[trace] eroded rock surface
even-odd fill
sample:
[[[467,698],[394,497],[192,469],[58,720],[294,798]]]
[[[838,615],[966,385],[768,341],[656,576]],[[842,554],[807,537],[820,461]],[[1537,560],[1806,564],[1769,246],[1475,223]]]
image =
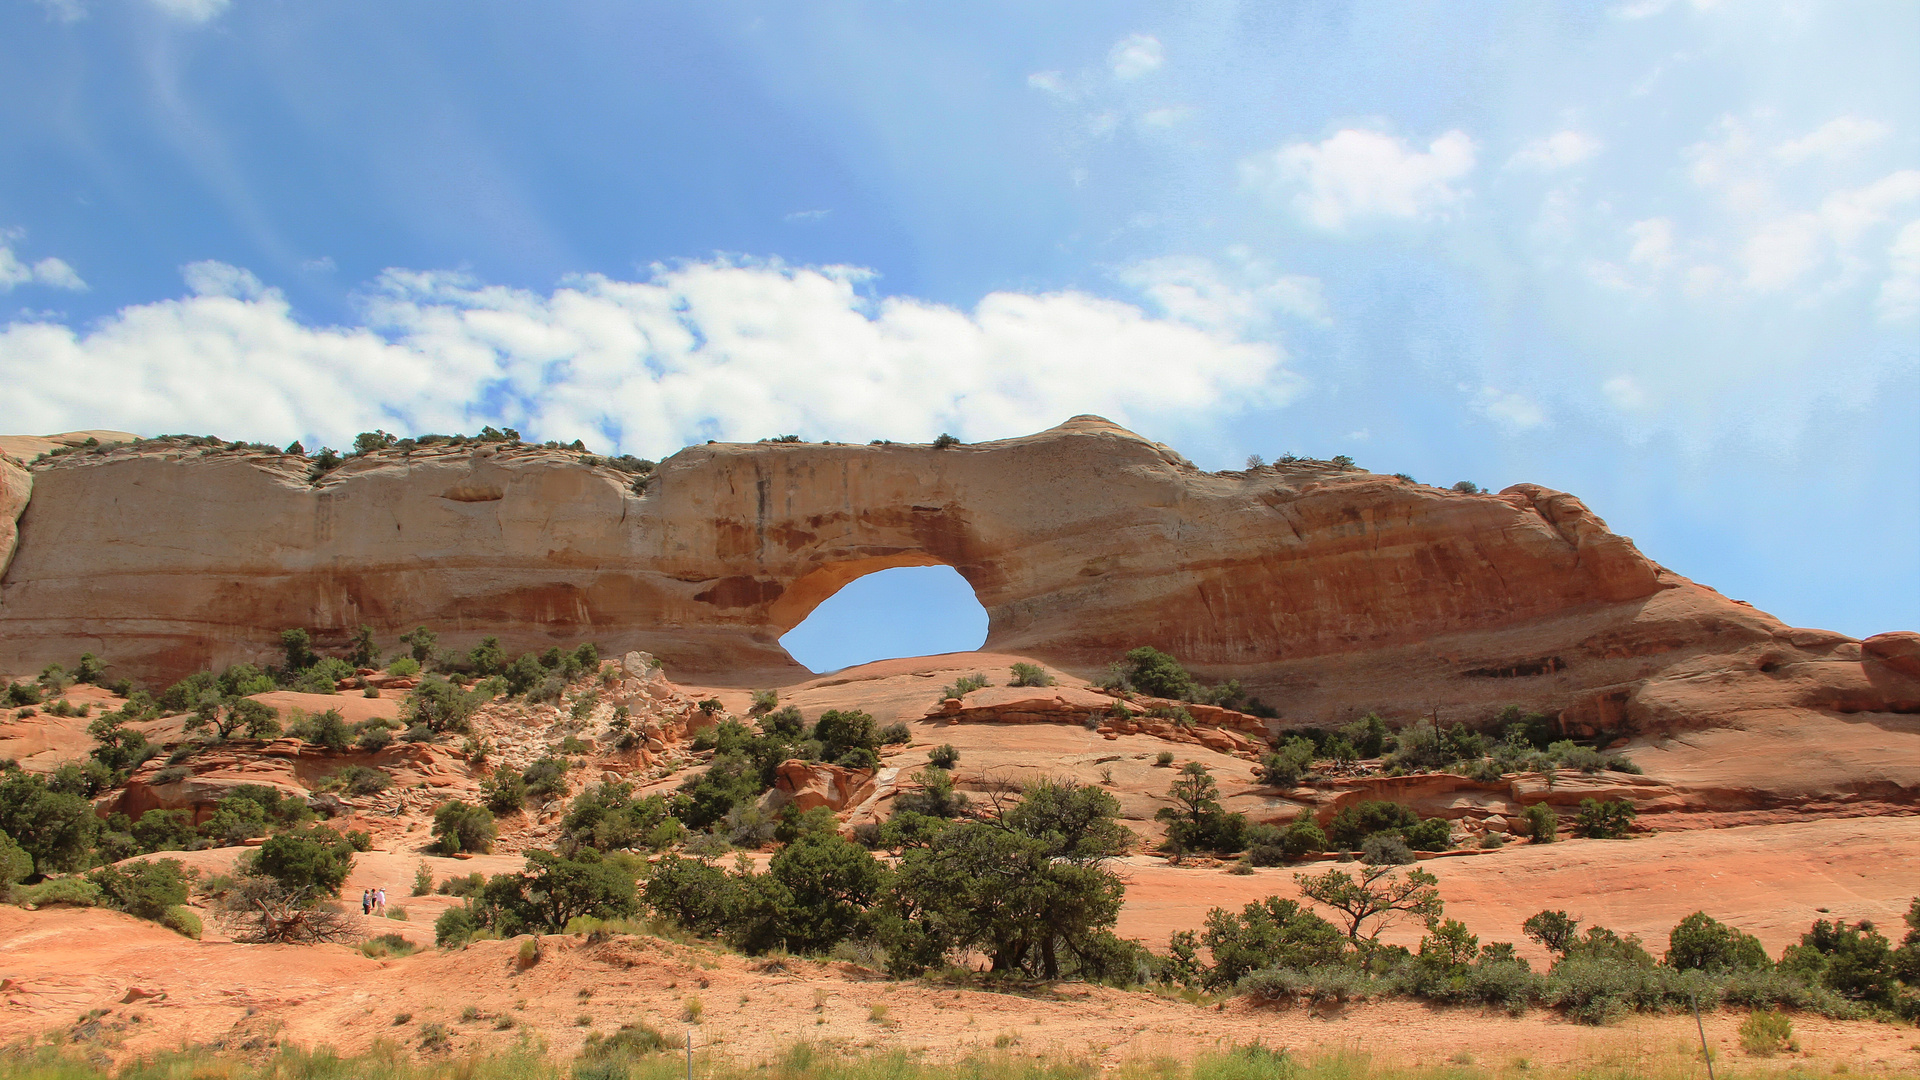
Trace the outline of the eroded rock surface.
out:
[[[122,675],[160,679],[237,660],[269,660],[280,628],[305,625],[327,646],[365,622],[386,638],[425,623],[456,649],[496,634],[510,652],[592,639],[616,653],[643,648],[690,678],[734,687],[790,683],[802,674],[777,639],[847,582],[881,568],[948,563],[971,583],[991,619],[987,646],[1090,675],[1131,646],[1154,644],[1211,678],[1236,677],[1293,723],[1341,723],[1373,708],[1393,718],[1478,719],[1507,702],[1553,712],[1575,733],[1687,729],[1749,712],[1873,714],[1920,711],[1911,650],[1899,641],[1869,657],[1852,638],[1794,628],[1657,566],[1572,496],[1523,483],[1498,494],[1467,495],[1316,462],[1239,472],[1203,473],[1172,451],[1092,416],[1029,437],[940,450],[907,445],[707,444],[676,453],[645,484],[570,452],[498,445],[375,452],[310,482],[305,459],[239,451],[147,446],[71,454],[36,463],[16,551],[0,585],[0,670],[24,671],[92,649]]]

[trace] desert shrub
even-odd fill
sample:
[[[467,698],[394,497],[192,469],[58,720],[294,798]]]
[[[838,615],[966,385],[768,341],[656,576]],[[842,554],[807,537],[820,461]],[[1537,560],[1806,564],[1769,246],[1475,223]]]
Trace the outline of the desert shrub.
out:
[[[392,730],[384,724],[368,724],[361,728],[354,744],[361,750],[371,753],[376,753],[386,748],[392,741]]]
[[[1758,939],[1709,917],[1703,912],[1695,912],[1682,920],[1670,933],[1670,944],[1662,963],[1671,968],[1719,972],[1737,969],[1757,969],[1770,967],[1771,963]]]
[[[902,790],[896,798],[894,808],[895,814],[919,814],[934,818],[950,819],[961,815],[968,803],[967,795],[954,790],[949,770],[931,766],[912,775],[912,779],[919,786]]]
[[[1755,1056],[1768,1057],[1780,1052],[1799,1049],[1792,1039],[1793,1027],[1791,1019],[1778,1011],[1768,1009],[1753,1012],[1740,1024],[1739,1033],[1742,1050]]]
[[[164,850],[181,850],[196,846],[195,842],[200,835],[194,826],[192,812],[181,810],[150,810],[143,814],[126,829],[145,852]]]
[[[485,808],[454,799],[436,808],[432,831],[437,840],[436,849],[443,854],[474,853],[483,854],[488,852],[497,833],[493,814]]]
[[[529,765],[522,775],[526,796],[543,800],[566,794],[567,790],[566,775],[573,765],[565,758],[549,754]]]
[[[1311,740],[1296,735],[1284,741],[1275,751],[1264,755],[1260,769],[1260,779],[1266,784],[1283,787],[1291,787],[1297,784],[1310,768],[1315,755],[1315,747]]]
[[[911,742],[911,732],[905,723],[894,723],[878,730],[877,737],[880,745],[904,745]]]
[[[439,675],[427,675],[409,692],[402,708],[402,714],[412,725],[424,725],[436,734],[447,732],[466,732],[469,728],[469,718],[474,708],[479,704],[478,695],[466,692]]]
[[[1326,830],[1329,841],[1341,850],[1359,850],[1367,838],[1380,833],[1391,833],[1404,837],[1405,830],[1419,825],[1421,821],[1417,813],[1405,805],[1381,800],[1364,800],[1342,808],[1337,812]]]
[[[1596,749],[1567,740],[1552,743],[1547,749],[1548,756],[1557,767],[1577,770],[1589,774],[1597,773],[1606,768],[1608,758]]]
[[[1389,768],[1399,768],[1409,772],[1417,772],[1443,768],[1455,760],[1455,754],[1433,723],[1423,719],[1408,726],[1397,734],[1395,750],[1387,756],[1386,763]]]
[[[1016,662],[1011,666],[1010,673],[1011,677],[1009,685],[1016,687],[1046,687],[1056,685],[1056,680],[1041,667],[1030,662]]]
[[[1308,970],[1321,965],[1339,965],[1346,949],[1346,938],[1331,923],[1295,901],[1271,896],[1264,901],[1246,905],[1238,914],[1217,907],[1209,911],[1198,943],[1206,947],[1214,962],[1200,974],[1202,984],[1215,989],[1239,985],[1251,973],[1265,969]]]
[[[186,937],[195,940],[201,939],[204,929],[202,920],[195,912],[184,906],[174,906],[164,911],[158,921],[163,925]]]
[[[1558,816],[1552,808],[1543,803],[1537,803],[1525,808],[1523,812],[1524,831],[1532,843],[1553,843],[1557,837]]]
[[[371,958],[405,957],[416,951],[416,946],[408,939],[399,933],[387,933],[361,942],[358,948],[362,955]]]
[[[1225,812],[1219,803],[1217,783],[1204,765],[1198,762],[1188,762],[1170,786],[1169,795],[1174,804],[1156,811],[1155,819],[1167,823],[1168,845],[1177,851],[1209,850],[1232,855],[1246,847],[1247,822],[1243,814]]]
[[[1779,963],[1780,968],[1846,998],[1883,1006],[1893,1006],[1895,998],[1894,952],[1888,939],[1879,933],[1871,922],[1863,920],[1849,926],[1844,920],[1817,920],[1796,945],[1787,947]]]
[[[1370,865],[1406,865],[1414,863],[1416,859],[1413,851],[1398,833],[1384,832],[1368,836],[1362,843],[1361,861]]]
[[[391,777],[381,769],[355,764],[336,771],[327,778],[326,784],[335,786],[351,795],[360,796],[373,795],[392,787]]]
[[[623,1025],[609,1036],[594,1032],[587,1036],[574,1070],[574,1080],[625,1080],[627,1074],[626,1063],[636,1058],[668,1049],[668,1041],[659,1031],[640,1021]]]
[[[335,694],[340,681],[352,678],[355,674],[353,667],[343,660],[335,657],[323,657],[309,667],[299,672],[289,683],[289,688],[298,692],[317,694]]]
[[[1619,839],[1626,837],[1637,815],[1632,803],[1625,800],[1603,802],[1592,798],[1581,800],[1574,828],[1575,835],[1588,838]]]
[[[0,831],[0,899],[4,899],[11,886],[25,879],[33,873],[33,857],[4,833]]]
[[[152,777],[150,783],[155,786],[163,786],[181,782],[190,778],[195,774],[190,767],[180,766],[171,766],[160,770]]]
[[[1175,759],[1174,753],[1169,750],[1162,750],[1156,754],[1155,763],[1156,767],[1170,767],[1173,763]]]
[[[1582,1023],[1597,1025],[1616,1020],[1631,1010],[1632,1001],[1642,982],[1642,970],[1633,965],[1611,960],[1568,959],[1556,964],[1548,976],[1545,996],[1548,1003],[1563,1009],[1569,1018]]]
[[[481,797],[486,807],[496,815],[504,816],[520,812],[524,807],[527,794],[527,786],[521,774],[509,768],[500,768],[480,784]]]
[[[100,890],[101,904],[150,921],[160,921],[169,909],[186,902],[188,895],[187,881],[181,863],[174,859],[155,859],[99,868],[88,875],[87,880]]]
[[[98,906],[104,901],[100,888],[84,877],[51,877],[31,886],[16,886],[13,890],[14,901],[22,905],[35,907],[56,906],[74,906],[87,907]]]
[[[942,688],[941,695],[942,699],[951,698],[963,698],[972,691],[988,687],[990,684],[984,674],[975,674],[958,677],[955,682]]]
[[[318,714],[297,717],[288,727],[289,734],[311,744],[335,751],[344,751],[350,744],[353,733],[338,710],[328,709]]]
[[[34,871],[44,875],[79,869],[89,864],[91,851],[102,827],[90,801],[80,795],[52,790],[45,779],[12,767],[0,770],[0,832],[14,838],[12,843],[32,857]]]
[[[5,688],[4,704],[15,707],[34,706],[42,703],[42,697],[39,689],[35,684],[26,682],[18,683],[9,682]]]
[[[420,662],[411,656],[404,656],[390,662],[387,666],[387,672],[390,676],[399,677],[411,677],[419,674],[421,670]]]
[[[330,897],[336,895],[349,873],[353,864],[354,846],[351,841],[326,827],[316,827],[306,831],[284,831],[269,837],[256,852],[251,868],[257,873],[271,879],[290,894],[307,894]]]
[[[930,766],[945,770],[951,770],[957,765],[960,755],[956,748],[949,744],[942,744],[929,751],[928,760]]]
[[[434,888],[434,874],[431,866],[423,860],[417,866],[412,888],[411,895],[416,897],[430,895]]]

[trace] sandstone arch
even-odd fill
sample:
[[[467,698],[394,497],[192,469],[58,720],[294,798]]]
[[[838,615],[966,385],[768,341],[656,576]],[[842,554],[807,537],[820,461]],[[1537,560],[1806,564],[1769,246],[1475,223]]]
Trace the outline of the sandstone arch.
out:
[[[680,677],[763,686],[804,676],[777,643],[825,595],[859,574],[891,566],[950,564],[971,584],[990,617],[987,647],[1094,674],[1125,648],[1152,643],[1216,677],[1237,676],[1292,717],[1319,723],[1371,707],[1412,715],[1477,712],[1512,701],[1552,709],[1587,727],[1688,723],[1705,706],[1661,693],[1702,663],[1745,672],[1730,683],[1751,707],[1800,707],[1823,694],[1882,706],[1920,699],[1920,685],[1876,660],[1870,681],[1852,639],[1789,628],[1655,565],[1572,496],[1527,485],[1469,496],[1323,463],[1301,462],[1244,472],[1203,473],[1172,451],[1097,417],[1082,416],[1033,436],[958,447],[724,443],[689,447],[661,464],[644,490],[571,452],[498,445],[373,453],[308,484],[303,458],[155,444],[69,455],[34,465],[12,558],[0,580],[0,670],[24,671],[92,649],[131,677],[168,678],[205,665],[266,657],[279,628],[304,624],[325,644],[367,622],[385,638],[424,622],[457,647],[494,633],[513,651],[594,638],[610,649],[644,648],[664,658]],[[1762,675],[1748,659],[1763,649],[1830,661],[1812,685]]]

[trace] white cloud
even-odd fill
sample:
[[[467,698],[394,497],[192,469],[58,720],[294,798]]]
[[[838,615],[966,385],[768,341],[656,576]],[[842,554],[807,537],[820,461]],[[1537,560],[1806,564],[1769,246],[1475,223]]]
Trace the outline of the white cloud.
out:
[[[1083,293],[990,293],[969,311],[907,298],[870,298],[865,270],[717,260],[657,268],[645,282],[581,276],[546,294],[481,284],[458,274],[388,271],[366,299],[366,326],[309,327],[295,319],[284,296],[241,269],[203,262],[185,269],[197,295],[126,308],[84,332],[52,322],[15,322],[0,330],[0,381],[9,387],[8,422],[21,431],[109,426],[138,431],[207,430],[274,442],[315,437],[338,444],[371,427],[428,431],[511,423],[534,438],[574,439],[657,456],[703,438],[753,439],[783,430],[836,439],[925,439],[944,429],[971,439],[1029,433],[1086,411],[1127,423],[1158,416],[1168,426],[1230,410],[1285,403],[1298,387],[1281,349]]]
[[[230,6],[231,0],[150,0],[156,7],[166,14],[185,21],[200,23],[208,22],[222,13]]]
[[[1526,396],[1515,392],[1503,391],[1491,386],[1484,386],[1469,401],[1473,410],[1512,432],[1524,431],[1548,424],[1548,416],[1544,408]]]
[[[1674,257],[1674,222],[1668,218],[1652,218],[1635,222],[1629,226],[1628,233],[1633,242],[1628,257],[1632,262],[1657,269],[1668,265]]]
[[[1330,321],[1320,280],[1311,276],[1279,274],[1244,251],[1230,252],[1235,264],[1225,269],[1210,259],[1188,256],[1170,256],[1140,261],[1121,270],[1116,277],[1152,302],[1163,315],[1217,334],[1248,337],[1269,331],[1278,317],[1285,316],[1323,324]]]
[[[1715,136],[1686,148],[1682,154],[1701,203],[1683,226],[1671,217],[1647,218],[1627,227],[1630,250],[1624,262],[1594,261],[1589,275],[1600,283],[1645,294],[1672,282],[1692,297],[1777,296],[1791,292],[1796,303],[1811,304],[1874,279],[1878,240],[1908,206],[1920,201],[1920,169],[1871,170],[1864,164],[1850,171],[1865,178],[1850,186],[1793,172],[1792,165],[1818,158],[1839,160],[1883,138],[1886,126],[1843,116],[1798,137],[1771,140],[1755,132],[1746,120],[1726,116],[1716,126]]]
[[[182,277],[190,290],[202,297],[225,297],[247,300],[259,298],[268,291],[262,282],[248,270],[214,260],[206,260],[187,264],[181,268]]]
[[[1630,375],[1620,375],[1603,381],[1601,388],[1604,396],[1618,408],[1630,412],[1643,410],[1648,404],[1647,394],[1636,379]]]
[[[40,5],[47,9],[49,16],[59,21],[72,23],[86,17],[87,11],[83,0],[39,0]]]
[[[58,258],[48,257],[29,264],[19,259],[6,241],[17,238],[17,233],[0,231],[0,293],[6,293],[19,286],[38,285],[84,292],[88,287],[68,263]]]
[[[1026,80],[1029,87],[1059,96],[1068,96],[1069,92],[1063,72],[1055,70],[1031,73]]]
[[[1125,80],[1137,78],[1158,69],[1163,65],[1164,57],[1162,45],[1157,39],[1149,35],[1135,33],[1115,44],[1109,54],[1109,66],[1115,78]]]
[[[1141,115],[1140,122],[1143,126],[1151,128],[1167,128],[1177,125],[1190,117],[1195,112],[1192,108],[1184,106],[1171,106],[1149,109]]]
[[[1783,142],[1772,150],[1773,155],[1785,163],[1796,164],[1814,158],[1841,158],[1858,152],[1883,140],[1892,131],[1889,126],[1878,121],[1850,116],[1841,116],[1830,121],[1804,137]]]
[[[1905,225],[1897,235],[1888,252],[1889,275],[1882,283],[1875,302],[1881,318],[1888,321],[1911,319],[1920,314],[1920,219]]]
[[[1474,170],[1475,143],[1461,131],[1450,131],[1433,140],[1425,151],[1414,149],[1401,139],[1375,131],[1347,128],[1317,144],[1294,143],[1242,164],[1245,180],[1276,194],[1292,192],[1292,205],[1302,219],[1321,228],[1338,229],[1353,221],[1371,218],[1412,220],[1440,215],[1467,194],[1456,184]]]
[[[828,209],[815,209],[787,213],[783,217],[783,221],[791,224],[796,223],[805,223],[819,221],[830,215],[832,211]]]
[[[1567,130],[1529,143],[1511,157],[1508,163],[1509,167],[1533,169],[1544,172],[1561,170],[1591,159],[1601,151],[1603,144],[1596,138],[1582,132]]]

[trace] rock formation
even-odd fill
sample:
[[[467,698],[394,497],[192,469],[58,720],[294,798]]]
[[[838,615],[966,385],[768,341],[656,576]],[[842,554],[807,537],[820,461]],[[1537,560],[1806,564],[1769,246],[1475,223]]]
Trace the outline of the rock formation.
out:
[[[1080,417],[1035,436],[943,449],[907,445],[707,444],[678,452],[641,484],[583,454],[505,444],[382,451],[352,459],[314,482],[302,457],[155,443],[72,453],[37,462],[10,565],[0,545],[0,670],[24,671],[94,650],[120,675],[159,680],[234,660],[268,660],[279,629],[306,625],[324,646],[369,623],[385,638],[424,623],[456,648],[496,634],[510,652],[593,639],[609,650],[648,649],[681,677],[742,686],[789,683],[801,674],[777,639],[846,583],[881,568],[949,564],[968,580],[991,618],[987,647],[1092,675],[1128,648],[1151,643],[1211,678],[1236,677],[1293,723],[1340,723],[1372,708],[1395,718],[1473,719],[1509,702],[1552,712],[1575,732],[1679,729],[1753,711],[1920,712],[1914,643],[1897,634],[1868,647],[1838,634],[1796,629],[1655,565],[1572,496],[1523,483],[1498,494],[1463,494],[1324,463],[1287,463],[1244,472],[1203,473],[1172,451],[1096,417]]]

